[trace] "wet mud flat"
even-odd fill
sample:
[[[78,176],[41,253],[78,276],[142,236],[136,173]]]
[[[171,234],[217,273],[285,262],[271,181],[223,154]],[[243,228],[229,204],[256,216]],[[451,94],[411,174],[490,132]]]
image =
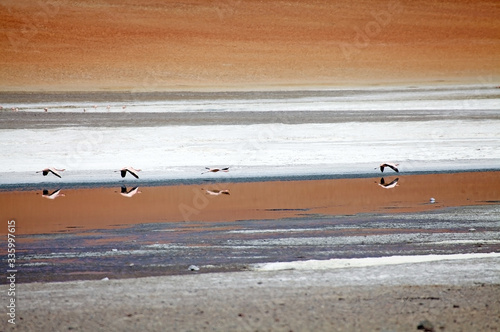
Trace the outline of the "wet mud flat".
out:
[[[139,224],[124,228],[83,230],[70,229],[66,232],[21,236],[18,240],[19,245],[18,264],[18,280],[23,283],[30,282],[80,280],[108,278],[112,279],[211,272],[246,271],[255,263],[296,261],[316,259],[380,257],[403,255],[414,255],[476,253],[500,252],[500,204],[449,208],[437,211],[396,214],[363,214],[351,216],[322,216],[302,218],[286,218],[274,220],[244,220],[236,222],[220,222],[204,223],[190,222]]]
[[[43,129],[71,127],[77,126],[84,127],[154,127],[184,125],[196,126],[215,125],[242,125],[279,123],[288,124],[321,123],[370,122],[409,121],[462,120],[500,120],[499,111],[483,110],[466,111],[448,110],[395,111],[391,110],[383,111],[312,111],[249,111],[245,112],[221,111],[202,112],[150,113],[146,112],[142,113],[86,113],[58,112],[50,113],[18,112],[0,112],[0,129]]]
[[[165,186],[65,188],[41,188],[0,192],[3,219],[16,221],[16,248],[19,283],[31,282],[123,278],[214,272],[243,271],[258,263],[398,256],[461,254],[500,252],[500,210],[499,171],[433,174],[401,175],[392,174],[383,178],[354,178],[240,182],[213,181],[191,184],[178,184]]]
[[[467,99],[478,97],[478,93],[485,91],[490,92],[481,98],[498,97],[498,93],[491,92],[494,84],[487,85],[439,86],[396,86],[389,88],[384,87],[358,88],[330,88],[316,89],[312,87],[305,89],[296,88],[280,89],[265,89],[257,90],[245,89],[240,91],[236,90],[212,91],[192,91],[188,90],[168,91],[143,91],[139,90],[119,91],[0,91],[0,102],[9,104],[16,103],[76,103],[94,102],[98,103],[107,102],[126,102],[131,103],[138,102],[161,101],[200,101],[245,100],[249,101],[257,100],[316,98],[338,98],[342,97],[367,98],[382,93],[388,96],[394,93],[406,93],[410,92],[427,93],[441,92],[442,93],[459,92],[463,93],[462,98]],[[479,81],[475,83],[485,83]]]
[[[493,86],[470,85],[466,86],[432,86],[352,89],[232,91],[204,92],[198,91],[142,92],[105,92],[101,91],[87,92],[0,92],[0,104],[5,105],[0,111],[0,129],[37,129],[87,127],[154,127],[180,125],[242,125],[275,123],[292,124],[364,122],[415,121],[458,120],[499,120],[500,116],[494,104],[500,97],[500,90]],[[424,99],[428,103],[421,103]]]

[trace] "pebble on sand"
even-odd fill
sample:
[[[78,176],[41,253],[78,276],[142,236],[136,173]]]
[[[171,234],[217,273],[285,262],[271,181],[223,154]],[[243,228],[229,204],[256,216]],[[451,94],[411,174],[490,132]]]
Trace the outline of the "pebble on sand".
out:
[[[433,324],[429,321],[428,320],[424,320],[420,322],[417,327],[418,330],[423,330],[426,332],[434,332],[434,328]]]

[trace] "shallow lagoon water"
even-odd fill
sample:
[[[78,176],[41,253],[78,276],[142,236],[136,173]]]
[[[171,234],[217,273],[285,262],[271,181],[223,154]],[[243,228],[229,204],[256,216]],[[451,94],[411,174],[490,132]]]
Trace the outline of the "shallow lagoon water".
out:
[[[257,92],[210,94],[161,94],[151,99],[151,94],[83,95],[54,94],[24,95],[1,95],[3,106],[18,103],[20,112],[0,112],[0,158],[8,161],[0,165],[0,203],[2,220],[16,219],[20,282],[110,278],[190,273],[188,266],[195,265],[203,272],[244,270],[256,263],[351,258],[499,252],[499,178],[500,142],[498,102],[500,90],[489,87],[433,88],[353,91]],[[120,179],[115,170],[128,165],[143,169],[139,179]],[[62,178],[44,177],[34,172],[48,166],[66,168]],[[377,164],[388,161],[400,162],[400,173],[378,171]],[[200,174],[207,167],[230,167],[230,173]],[[43,195],[59,191],[63,196],[51,200]],[[136,188],[139,192],[131,197],[120,195]],[[83,114],[83,106],[92,108]],[[216,195],[220,189],[229,193]]]
[[[431,211],[448,207],[490,204],[498,204],[500,200],[500,171],[472,172],[407,175],[393,172],[383,176],[354,178],[269,180],[248,182],[233,182],[222,177],[193,183],[150,186],[129,180],[103,186],[79,188],[72,185],[61,187],[54,183],[32,185],[31,189],[0,191],[0,205],[4,207],[2,211],[2,218],[16,218],[20,223],[17,228],[18,234],[37,234],[63,232],[71,228],[87,229],[110,228],[114,225],[165,222],[224,222],[322,216],[355,215],[362,213],[393,213]],[[52,195],[58,190],[60,196]]]
[[[136,277],[140,276],[193,273],[187,269],[191,265],[199,266],[201,272],[245,270],[258,263],[282,261],[325,260],[337,258],[383,257],[401,255],[487,253],[500,251],[500,222],[498,218],[500,197],[500,172],[464,172],[454,173],[407,175],[392,173],[384,177],[386,183],[398,181],[395,187],[383,188],[380,177],[243,182],[205,181],[201,183],[160,186],[139,186],[136,194],[131,197],[122,196],[121,186],[60,189],[65,196],[49,199],[42,196],[44,186],[31,190],[0,192],[0,205],[8,208],[2,211],[2,218],[15,218],[17,227],[18,259],[21,283],[29,281]],[[430,203],[430,197],[435,197],[435,203]]]

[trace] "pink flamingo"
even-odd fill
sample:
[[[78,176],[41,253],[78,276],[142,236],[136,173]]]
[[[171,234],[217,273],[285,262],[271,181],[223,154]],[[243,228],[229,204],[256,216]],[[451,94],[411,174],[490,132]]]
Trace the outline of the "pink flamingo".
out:
[[[50,168],[46,168],[40,171],[35,172],[38,173],[42,173],[44,177],[45,176],[46,176],[50,173],[51,173],[60,178],[61,178],[61,175],[58,173],[66,170],[64,169],[58,169],[51,167]]]
[[[140,178],[139,177],[137,173],[138,172],[142,170],[140,169],[135,169],[132,167],[125,167],[119,170],[121,173],[121,177],[124,178],[128,172],[133,176],[136,178]],[[114,171],[117,172],[119,171]]]
[[[220,171],[224,172],[228,172],[229,171],[229,167],[224,168],[220,169],[222,168],[212,168],[206,167],[207,171],[201,173],[201,174],[205,174],[206,173],[211,172],[215,173]]]
[[[396,172],[399,172],[398,168],[396,167],[400,164],[396,163],[382,163],[384,164],[380,164],[379,169],[380,167],[381,172],[384,172],[384,168],[387,167],[391,168],[392,169]]]

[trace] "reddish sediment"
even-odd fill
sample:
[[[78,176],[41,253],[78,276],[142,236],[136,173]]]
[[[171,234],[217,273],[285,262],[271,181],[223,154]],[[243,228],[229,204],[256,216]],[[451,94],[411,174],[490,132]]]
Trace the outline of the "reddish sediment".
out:
[[[0,91],[126,90],[141,91],[165,90],[287,88],[302,86],[319,86],[439,83],[454,83],[495,84],[500,74],[499,60],[500,48],[500,4],[496,1],[433,1],[427,0],[347,1],[260,1],[254,0],[232,1],[215,1],[193,0],[182,2],[151,0],[139,2],[129,0],[95,1],[83,3],[71,0],[47,1],[10,0],[2,2],[0,45]]]

